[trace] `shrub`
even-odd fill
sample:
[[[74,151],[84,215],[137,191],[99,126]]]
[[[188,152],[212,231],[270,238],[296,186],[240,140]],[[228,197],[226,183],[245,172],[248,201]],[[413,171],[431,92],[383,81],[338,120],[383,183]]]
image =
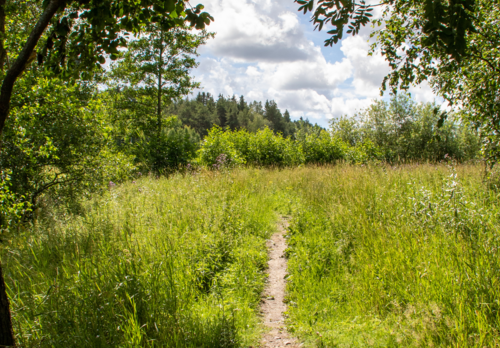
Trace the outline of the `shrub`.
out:
[[[246,154],[246,162],[252,164],[262,166],[269,166],[273,165],[282,166],[286,166],[295,165],[303,163],[302,151],[298,148],[296,143],[291,140],[291,138],[285,138],[280,134],[275,134],[267,127],[254,133],[247,133],[249,138],[248,147],[248,151]]]
[[[334,138],[326,131],[322,130],[319,134],[299,132],[296,136],[297,140],[295,141],[299,144],[304,156],[304,162],[308,164],[321,164],[334,163],[339,160],[345,159],[345,153],[349,145],[338,138]]]
[[[233,133],[230,131],[223,131],[219,126],[214,126],[209,132],[202,142],[200,150],[198,152],[198,162],[203,165],[210,167],[217,163],[219,156],[223,154],[226,156],[226,161],[233,164],[241,164],[246,162],[244,160],[235,148],[232,138]]]
[[[254,133],[243,130],[233,131],[227,130],[225,131],[218,127],[214,127],[202,143],[198,159],[199,163],[211,167],[220,167],[222,157],[224,163],[239,164],[244,163],[257,166],[294,166],[302,164],[330,164],[341,160],[345,160],[351,163],[366,163],[373,160],[377,161],[383,159],[380,149],[368,140],[352,146],[337,137],[332,137],[327,131],[314,132],[298,131],[295,141],[290,137],[283,137],[281,133],[275,134],[267,127]]]
[[[134,143],[132,151],[143,170],[152,170],[158,173],[170,173],[186,165],[196,157],[196,153],[199,147],[200,138],[198,134],[189,127],[183,126],[181,121],[175,116],[169,116],[164,122],[161,133],[147,137],[142,134],[139,142]]]
[[[111,133],[113,129],[106,119],[102,104],[92,88],[54,79],[37,78],[37,88],[32,88],[30,79],[20,81],[20,92],[13,96],[13,107],[2,136],[2,151],[0,155],[0,171],[10,174],[9,191],[17,197],[13,200],[21,204],[30,204],[36,207],[40,198],[44,196],[57,202],[65,204],[80,196],[101,190],[106,182],[120,180],[128,177],[134,168],[129,157],[116,151]]]

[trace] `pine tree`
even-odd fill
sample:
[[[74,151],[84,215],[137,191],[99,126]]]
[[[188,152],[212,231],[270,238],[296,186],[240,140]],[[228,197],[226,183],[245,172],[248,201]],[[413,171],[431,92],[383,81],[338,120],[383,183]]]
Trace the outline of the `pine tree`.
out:
[[[287,123],[291,123],[291,120],[290,115],[288,111],[289,110],[285,110],[285,112],[283,116],[284,117],[284,121]]]
[[[226,126],[227,126],[232,130],[234,130],[240,127],[238,119],[238,103],[236,98],[234,95],[228,103],[226,103],[226,116],[227,122]]]
[[[284,136],[292,136],[295,132],[295,127],[291,120],[290,114],[289,114],[288,110],[285,110],[285,112],[283,116],[283,120],[284,128],[283,132]]]
[[[216,104],[217,111],[217,115],[219,119],[219,125],[224,128],[227,124],[227,112],[225,107],[226,101],[223,95],[221,94],[220,93]]]
[[[242,111],[248,108],[248,107],[244,99],[244,96],[242,95],[241,94],[240,99],[238,106],[239,111]]]
[[[282,132],[284,131],[283,122],[283,117],[275,101],[271,100],[272,101],[266,101],[264,115],[267,120],[271,122],[272,126],[272,128],[276,133],[278,132]]]

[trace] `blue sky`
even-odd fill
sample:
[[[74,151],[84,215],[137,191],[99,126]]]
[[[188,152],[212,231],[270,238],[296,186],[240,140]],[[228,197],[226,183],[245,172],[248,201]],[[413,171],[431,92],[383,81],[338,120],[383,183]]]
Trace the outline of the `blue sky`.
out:
[[[332,47],[324,47],[323,42],[328,37],[325,30],[321,32],[314,31],[308,16],[297,11],[298,5],[291,0],[203,0],[206,9],[216,20],[207,28],[217,35],[200,49],[199,66],[193,73],[200,83],[203,91],[218,95],[244,95],[248,101],[274,99],[282,111],[289,110],[293,119],[297,119],[301,116],[326,127],[329,119],[345,115],[350,116],[366,107],[376,98],[380,98],[379,89],[383,78],[389,70],[386,62],[381,55],[368,56],[370,28],[365,28],[357,37],[348,37]],[[418,101],[426,102],[435,100],[433,92],[426,84],[412,89],[412,95]]]

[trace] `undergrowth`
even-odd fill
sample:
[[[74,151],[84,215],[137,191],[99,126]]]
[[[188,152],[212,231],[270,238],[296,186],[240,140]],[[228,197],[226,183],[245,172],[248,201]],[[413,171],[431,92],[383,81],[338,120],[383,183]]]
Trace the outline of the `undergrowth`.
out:
[[[296,173],[294,191],[298,193],[289,235],[288,322],[292,331],[317,347],[496,347],[500,345],[500,283],[500,247],[498,193],[487,189],[481,178],[480,168],[472,166],[427,166],[361,168],[338,167],[321,171]]]
[[[111,188],[104,196],[85,202],[86,210],[82,216],[65,215],[63,211],[53,212],[4,246],[2,256],[19,347],[237,347],[256,341],[260,332],[257,308],[264,283],[267,258],[265,241],[275,229],[274,197],[266,193],[266,185],[261,185],[263,172],[245,171],[229,175],[213,173],[183,177],[179,175],[167,180],[149,177]]]
[[[359,166],[339,165],[275,170],[241,169],[199,172],[162,179],[147,177],[110,188],[105,195],[83,202],[84,211],[78,217],[62,210],[38,212],[39,220],[2,243],[2,258],[18,343],[23,347],[256,347],[262,332],[258,305],[265,281],[267,256],[265,242],[274,231],[279,214],[292,217],[288,237],[287,327],[308,347],[494,347],[500,345],[500,251],[498,190],[484,181],[480,166]]]

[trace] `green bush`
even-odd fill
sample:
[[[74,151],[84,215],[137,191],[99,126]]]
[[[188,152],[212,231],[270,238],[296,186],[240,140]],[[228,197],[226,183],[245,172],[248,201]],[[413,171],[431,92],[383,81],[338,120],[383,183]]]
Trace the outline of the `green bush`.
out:
[[[300,131],[296,133],[296,142],[298,143],[298,147],[303,151],[304,161],[307,164],[322,164],[333,163],[345,159],[345,155],[348,148],[348,145],[339,138],[333,138],[327,131],[321,130],[319,134],[311,133],[307,133]]]
[[[200,150],[198,152],[198,162],[203,165],[210,167],[217,166],[219,156],[224,155],[227,163],[236,164],[243,164],[245,161],[235,148],[233,140],[233,132],[229,131],[224,131],[219,127],[215,125],[209,132],[202,142]]]
[[[112,134],[112,127],[107,120],[101,100],[96,96],[94,88],[54,79],[29,77],[19,82],[18,92],[13,97],[13,106],[2,136],[2,151],[0,155],[0,169],[4,173],[10,173],[9,190],[16,197],[14,201],[28,203],[36,207],[43,196],[57,203],[70,203],[76,198],[101,190],[110,181],[119,181],[128,177],[134,168],[130,157],[115,150]],[[36,79],[37,88],[31,88],[33,83],[32,79]]]
[[[244,155],[247,163],[260,166],[269,166],[273,165],[280,166],[284,166],[297,165],[303,163],[303,158],[302,153],[295,142],[292,141],[291,138],[285,138],[280,134],[275,134],[267,127],[254,133],[249,133],[245,132],[249,138],[247,151]]]
[[[24,215],[31,210],[31,205],[25,200],[23,195],[17,195],[11,191],[10,187],[11,185],[11,179],[10,170],[0,171],[0,234],[6,232]]]
[[[143,170],[152,170],[158,173],[170,173],[186,165],[196,157],[196,153],[199,147],[200,139],[199,135],[193,130],[187,126],[183,126],[181,121],[175,116],[169,116],[163,123],[161,134],[147,137],[143,133],[138,142],[133,144],[132,151]]]
[[[333,137],[326,131],[313,132],[299,131],[295,136],[295,141],[290,137],[283,137],[281,133],[276,134],[267,127],[252,134],[244,129],[235,131],[225,130],[215,126],[204,140],[198,153],[198,163],[213,168],[219,168],[222,160],[226,163],[237,164],[244,163],[257,166],[294,166],[302,164],[331,164],[343,160],[354,164],[378,161],[384,157],[379,148],[369,140],[351,147],[338,137]]]

